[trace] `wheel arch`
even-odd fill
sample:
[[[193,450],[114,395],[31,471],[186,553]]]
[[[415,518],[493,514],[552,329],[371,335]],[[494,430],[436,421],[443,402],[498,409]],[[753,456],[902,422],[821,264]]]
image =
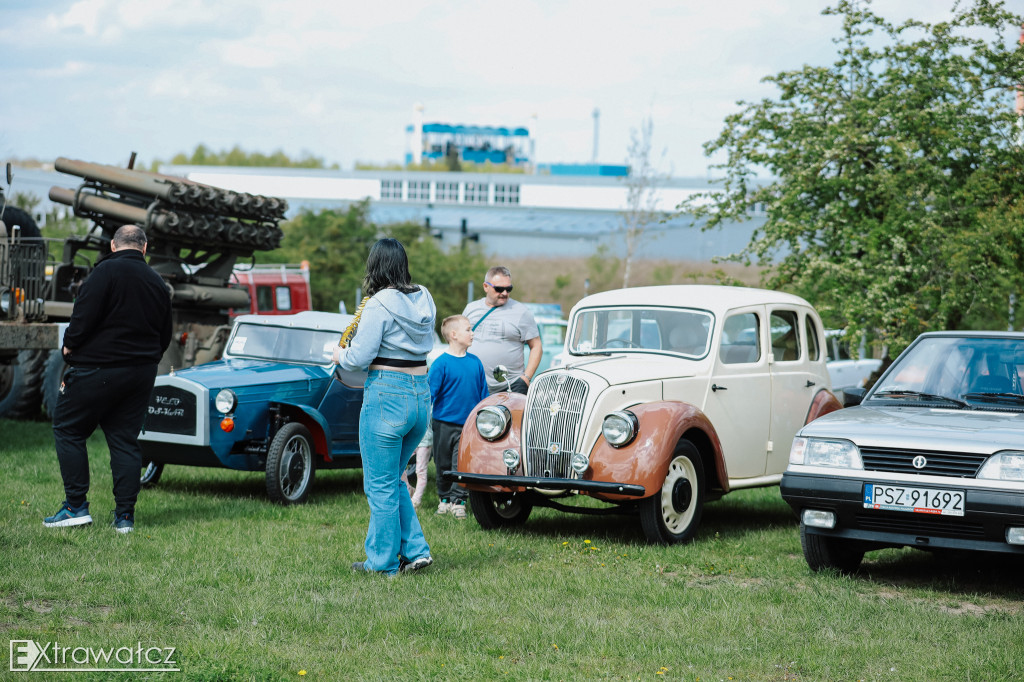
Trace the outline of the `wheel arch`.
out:
[[[269,406],[278,408],[282,416],[286,417],[287,421],[299,423],[308,429],[313,439],[315,454],[327,461],[331,461],[330,448],[330,428],[325,419],[318,411],[306,405],[281,402],[272,402]],[[276,434],[272,433],[271,438]]]
[[[815,395],[809,407],[805,420],[804,425],[808,424],[818,418],[832,412],[843,409],[843,406],[835,395],[829,389],[821,388]]]
[[[645,497],[655,494],[660,490],[678,442],[689,439],[700,454],[709,488],[716,487],[728,492],[728,475],[720,441],[714,428],[707,416],[696,405],[675,401],[657,401],[637,405],[628,409],[636,415],[640,426],[636,438],[627,446],[615,449],[600,435],[591,452],[591,467],[583,478],[595,480],[609,480],[645,486]],[[608,501],[623,501],[629,498],[619,495],[595,495]]]

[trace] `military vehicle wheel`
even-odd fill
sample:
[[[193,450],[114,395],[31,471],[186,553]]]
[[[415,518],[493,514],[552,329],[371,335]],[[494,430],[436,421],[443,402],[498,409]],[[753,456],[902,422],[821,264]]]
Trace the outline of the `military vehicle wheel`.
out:
[[[524,524],[532,511],[533,503],[522,493],[491,493],[476,491],[469,491],[469,502],[473,515],[481,527],[486,530],[502,527],[516,526]]]
[[[7,206],[3,211],[2,220],[7,227],[8,239],[12,236],[14,227],[19,227],[21,231],[21,239],[37,239],[41,237],[40,231],[31,215],[22,209],[12,206]]]
[[[43,406],[51,421],[54,416],[60,388],[65,374],[69,366],[64,361],[61,349],[49,351],[49,356],[46,358],[42,381],[42,396]]]
[[[311,434],[307,428],[301,424],[292,422],[285,425],[275,436],[269,449],[266,465],[266,483],[268,494],[271,500],[286,505],[303,503],[307,497],[315,474],[314,455],[314,446]]]
[[[143,462],[143,466],[141,470],[140,482],[143,487],[151,487],[157,484],[162,474],[165,464],[150,462]]]
[[[706,486],[702,461],[696,448],[688,441],[683,440],[678,444],[671,460],[665,480],[660,490],[650,497],[641,500],[640,514],[643,531],[649,542],[660,544],[681,544],[693,539],[701,518]]]
[[[42,374],[47,351],[29,350],[22,350],[11,364],[0,365],[0,417],[10,419],[32,419],[38,417],[40,409]]]

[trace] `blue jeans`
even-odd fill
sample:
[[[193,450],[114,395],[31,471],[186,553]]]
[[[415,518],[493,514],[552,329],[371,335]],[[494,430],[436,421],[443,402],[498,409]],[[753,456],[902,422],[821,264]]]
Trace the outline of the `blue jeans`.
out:
[[[367,558],[364,566],[369,570],[393,573],[399,569],[399,556],[411,561],[429,555],[430,549],[424,537],[406,485],[401,480],[401,476],[428,426],[431,401],[427,377],[386,370],[371,370],[365,383],[359,426],[359,442],[362,460],[364,490],[370,509],[370,520],[365,546]]]

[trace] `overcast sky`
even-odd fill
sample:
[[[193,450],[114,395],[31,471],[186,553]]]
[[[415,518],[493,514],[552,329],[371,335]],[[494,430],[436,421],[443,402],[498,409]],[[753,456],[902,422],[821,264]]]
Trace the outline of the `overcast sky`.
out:
[[[761,78],[806,64],[833,64],[840,19],[821,16],[824,0],[449,0],[426,2],[395,0],[0,0],[0,160],[18,158],[54,159],[57,155],[122,166],[134,150],[144,163],[191,151],[200,142],[218,151],[235,146],[266,153],[280,149],[293,158],[308,152],[349,170],[355,161],[402,161],[415,103],[423,104],[425,121],[531,127],[536,138],[538,162],[587,162],[593,154],[593,109],[600,109],[599,161],[624,163],[630,134],[648,114],[653,119],[655,149],[665,151],[660,170],[679,176],[705,176],[708,163],[700,145],[720,133],[724,116],[737,110],[736,101],[775,95]],[[874,0],[872,10],[891,19],[918,18],[932,22],[947,17],[954,0]],[[1010,6],[1019,11],[1024,0],[1011,0]]]

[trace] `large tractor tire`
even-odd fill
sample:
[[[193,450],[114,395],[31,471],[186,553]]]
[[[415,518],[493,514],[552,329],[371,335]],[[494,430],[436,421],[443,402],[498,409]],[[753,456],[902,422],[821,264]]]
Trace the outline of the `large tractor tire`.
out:
[[[19,208],[12,206],[7,206],[4,210],[1,219],[7,227],[8,239],[12,236],[13,231],[15,227],[21,228],[21,239],[37,239],[41,237],[40,231],[30,214]]]
[[[0,418],[13,419],[33,419],[39,417],[43,371],[48,351],[30,350],[23,350],[18,353],[17,359],[10,364],[0,365]]]

